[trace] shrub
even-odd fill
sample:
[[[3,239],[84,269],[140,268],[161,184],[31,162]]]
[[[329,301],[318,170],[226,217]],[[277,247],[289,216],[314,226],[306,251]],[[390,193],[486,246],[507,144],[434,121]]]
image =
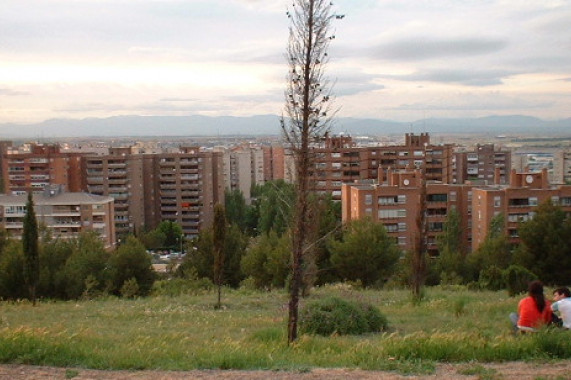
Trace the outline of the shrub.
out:
[[[125,281],[120,290],[122,297],[127,298],[134,298],[139,292],[139,286],[136,279],[133,277]]]
[[[168,279],[156,281],[153,286],[152,295],[157,296],[167,296],[174,297],[185,294],[190,295],[194,295],[201,294],[213,288],[213,282],[206,278],[196,279],[174,278],[172,279]]]
[[[495,291],[503,289],[507,286],[506,285],[502,269],[494,265],[480,271],[479,280],[479,284],[481,288]]]
[[[386,318],[373,305],[355,303],[335,297],[329,297],[309,303],[302,310],[300,316],[300,331],[303,333],[315,334],[327,336],[336,333],[342,335],[354,335],[372,332],[378,332],[386,329],[388,324]]]
[[[516,265],[512,265],[504,271],[504,279],[510,296],[514,296],[523,292],[527,291],[529,282],[537,279],[537,276],[524,267]]]

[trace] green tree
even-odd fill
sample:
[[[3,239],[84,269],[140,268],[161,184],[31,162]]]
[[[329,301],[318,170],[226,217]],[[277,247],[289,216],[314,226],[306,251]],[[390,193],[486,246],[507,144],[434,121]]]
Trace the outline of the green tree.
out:
[[[225,248],[226,228],[226,220],[224,208],[221,204],[217,204],[214,208],[213,235],[214,261],[213,273],[214,275],[214,282],[217,286],[217,302],[216,307],[221,308],[221,291],[224,275]]]
[[[22,242],[24,257],[24,279],[29,291],[29,296],[34,306],[36,303],[36,291],[40,276],[38,232],[38,225],[35,213],[32,193],[31,190],[28,194],[28,198],[26,206],[26,213],[23,222],[23,229]]]
[[[401,253],[392,238],[388,236],[385,228],[382,224],[373,222],[369,217],[349,222],[344,228],[342,240],[330,240],[331,262],[336,270],[343,279],[355,281],[360,280],[364,286],[379,286],[393,274]]]
[[[164,247],[167,248],[177,250],[181,243],[180,239],[183,235],[182,227],[178,224],[170,220],[165,220],[158,224],[157,230],[165,236]]]
[[[567,284],[571,278],[571,218],[558,206],[549,200],[539,206],[533,219],[527,221],[520,224],[518,229],[521,242],[516,261],[540,278],[544,283],[552,285],[559,284]]]
[[[505,219],[504,215],[500,213],[492,218],[489,231],[484,241],[477,250],[469,255],[467,259],[468,274],[469,280],[478,281],[481,273],[491,270],[490,268],[496,268],[503,270],[512,264],[513,258],[511,246],[505,233]]]
[[[243,193],[239,190],[225,190],[225,207],[226,218],[229,224],[234,224],[238,226],[242,232],[245,232],[247,227],[247,221],[246,217],[248,208]]]
[[[26,297],[28,292],[25,285],[25,281],[23,272],[24,264],[24,256],[22,252],[22,245],[20,241],[8,241],[0,252],[0,298],[5,299],[18,299]]]
[[[455,279],[461,280],[465,270],[465,254],[462,249],[462,233],[460,213],[457,210],[453,209],[448,213],[443,232],[437,239],[439,252],[438,263],[438,268],[441,278],[450,280]]]
[[[156,250],[161,249],[165,247],[166,236],[161,230],[157,229],[153,229],[153,230],[140,234],[140,240],[148,250]]]
[[[137,285],[137,295],[143,296],[148,295],[156,278],[154,270],[152,268],[151,257],[146,251],[145,247],[138,239],[133,236],[128,236],[125,243],[118,247],[116,251],[110,256],[108,266],[113,287],[111,291],[118,295],[121,294],[122,287],[129,281],[135,281]]]
[[[74,243],[66,240],[56,238],[42,241],[40,253],[40,278],[38,286],[38,294],[44,297],[51,298],[62,299],[66,299],[66,283],[64,270],[67,260],[72,256]]]
[[[243,279],[243,273],[241,272],[240,263],[248,244],[249,238],[240,229],[237,225],[233,224],[227,228],[225,239],[224,254],[225,258],[224,263],[224,272],[223,279],[225,284],[233,288],[237,288]]]
[[[259,218],[257,229],[258,234],[269,233],[270,230],[273,230],[279,234],[283,234],[289,227],[292,215],[292,206],[295,201],[295,190],[293,185],[285,182],[284,180],[269,181],[263,185],[258,187],[255,191],[257,201]]]
[[[255,238],[247,250],[241,261],[241,270],[245,276],[252,279],[256,287],[261,289],[264,288],[270,289],[274,287],[284,287],[289,273],[290,255],[290,238],[285,234],[280,236],[273,230],[268,234],[263,234]]]
[[[73,252],[67,261],[64,270],[65,286],[67,298],[76,299],[82,296],[86,289],[86,282],[89,278],[91,284],[96,283],[95,290],[102,292],[112,289],[111,277],[107,267],[110,254],[105,250],[103,243],[97,234],[93,232],[85,232],[80,234],[78,239],[73,242]]]
[[[195,273],[198,278],[207,278],[211,280],[214,278],[213,272],[214,262],[214,245],[213,232],[212,228],[207,228],[200,231],[198,237],[189,242],[189,244],[192,248],[188,252],[176,272],[177,277],[187,278]]]

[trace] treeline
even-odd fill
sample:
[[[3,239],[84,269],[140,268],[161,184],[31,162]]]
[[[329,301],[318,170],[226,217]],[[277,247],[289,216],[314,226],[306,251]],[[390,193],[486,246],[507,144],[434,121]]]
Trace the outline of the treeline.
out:
[[[210,288],[215,284],[236,288],[241,286],[260,289],[287,288],[290,279],[291,239],[289,227],[294,205],[294,188],[283,181],[276,181],[252,188],[252,203],[248,205],[240,191],[227,192],[222,225],[216,234],[214,226],[202,230],[197,238],[185,241],[179,224],[166,221],[153,230],[127,238],[112,252],[108,252],[95,234],[86,233],[73,240],[62,240],[51,237],[48,231],[39,227],[39,278],[35,294],[40,298],[67,299],[88,298],[106,294],[128,297],[149,295],[153,290],[158,294],[177,294],[191,290]],[[538,278],[548,285],[568,285],[571,280],[571,218],[558,206],[548,202],[539,206],[534,217],[517,225],[521,245],[512,246],[506,232],[505,215],[496,215],[486,240],[477,251],[469,253],[462,250],[459,214],[453,210],[449,212],[443,233],[437,241],[440,253],[439,258],[426,258],[426,285],[463,284],[476,288],[497,290],[507,288],[514,294],[526,289],[527,281]],[[382,224],[365,219],[341,225],[341,207],[329,197],[315,195],[311,200],[311,241],[304,253],[303,292],[307,293],[315,285],[339,282],[349,282],[362,287],[408,286],[412,273],[411,254],[401,250]],[[29,297],[24,276],[25,259],[21,241],[10,239],[4,231],[0,231],[0,298],[17,299]],[[184,258],[170,265],[166,276],[156,274],[151,267],[152,256],[146,250],[165,248],[185,251]]]
[[[110,294],[127,297],[150,294],[156,275],[151,266],[151,258],[146,252],[144,245],[136,238],[130,237],[113,252],[109,252],[95,233],[82,233],[77,239],[65,240],[52,238],[46,230],[40,232],[39,257],[39,275],[36,288],[37,298],[64,299],[92,298],[104,294]],[[28,290],[24,276],[24,255],[21,241],[9,238],[5,231],[0,231],[0,298],[5,299],[29,298]]]

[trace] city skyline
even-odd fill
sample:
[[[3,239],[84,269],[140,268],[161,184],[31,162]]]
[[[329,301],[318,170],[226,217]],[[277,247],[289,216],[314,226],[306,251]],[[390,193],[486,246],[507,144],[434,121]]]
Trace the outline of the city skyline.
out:
[[[109,117],[119,115],[168,115],[245,116],[281,113],[287,67],[284,56],[288,35],[287,1],[231,0],[196,1],[192,0],[148,0],[126,1],[92,0],[70,1],[9,0],[4,2],[0,12],[0,110],[0,123],[31,123],[53,118]],[[541,2],[489,0],[475,3],[446,0],[429,2],[413,1],[336,0],[334,10],[346,16],[335,24],[327,73],[333,82],[340,117],[361,117],[408,121],[426,118],[467,117],[520,114],[547,119],[570,118],[571,99],[571,2],[551,0]]]

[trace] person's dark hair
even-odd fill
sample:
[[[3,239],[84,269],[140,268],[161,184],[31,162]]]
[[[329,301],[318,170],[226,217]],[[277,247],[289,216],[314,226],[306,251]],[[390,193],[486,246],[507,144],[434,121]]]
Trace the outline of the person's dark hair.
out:
[[[571,291],[566,287],[561,287],[554,290],[554,293],[561,294],[565,296],[567,298],[571,297]]]
[[[528,287],[529,294],[535,301],[537,307],[540,312],[543,312],[544,309],[546,304],[544,294],[543,285],[540,281],[536,280],[529,283],[529,289]]]

